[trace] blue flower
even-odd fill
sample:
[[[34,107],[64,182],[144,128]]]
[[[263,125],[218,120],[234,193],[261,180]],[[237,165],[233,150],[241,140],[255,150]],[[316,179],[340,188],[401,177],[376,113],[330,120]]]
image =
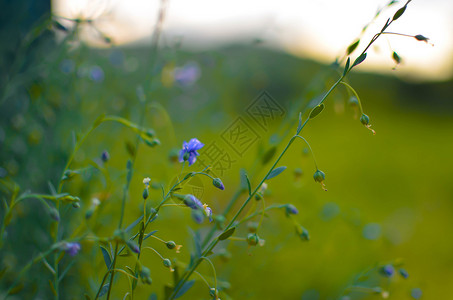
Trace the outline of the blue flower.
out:
[[[389,264],[384,266],[383,266],[381,270],[382,274],[386,277],[392,277],[395,271],[393,265]]]
[[[185,196],[184,200],[183,200],[185,205],[195,210],[200,209],[204,209],[203,204],[194,196],[190,194],[189,194]]]
[[[80,251],[81,247],[79,243],[75,242],[64,242],[62,246],[62,250],[63,250],[71,256],[74,256]]]
[[[185,140],[183,143],[183,147],[179,154],[179,162],[189,161],[189,166],[196,162],[196,157],[200,154],[196,151],[200,149],[204,146],[198,139],[194,138],[187,143]]]

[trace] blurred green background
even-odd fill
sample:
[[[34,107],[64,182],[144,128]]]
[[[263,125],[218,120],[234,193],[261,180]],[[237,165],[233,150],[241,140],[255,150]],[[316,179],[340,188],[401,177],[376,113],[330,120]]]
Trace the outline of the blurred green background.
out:
[[[449,229],[453,227],[452,107],[453,81],[409,83],[394,77],[358,72],[351,74],[349,82],[357,91],[377,133],[374,137],[354,116],[346,89],[340,87],[327,99],[325,111],[307,125],[302,134],[310,143],[316,156],[319,168],[326,172],[327,193],[311,178],[316,169],[302,142],[297,140],[279,164],[289,168],[270,182],[265,205],[292,203],[300,210],[296,218],[310,232],[310,241],[301,241],[294,232],[294,226],[281,210],[270,211],[258,235],[267,241],[264,247],[249,248],[245,242],[226,242],[219,245],[231,252],[231,258],[214,258],[219,280],[230,282],[225,299],[340,299],[351,285],[379,287],[389,292],[389,299],[411,299],[414,287],[422,290],[424,299],[450,299],[453,282],[453,243],[449,238]],[[284,131],[296,132],[297,112],[326,91],[338,77],[336,68],[268,49],[259,44],[235,45],[208,51],[190,52],[176,48],[162,47],[153,58],[150,48],[136,47],[94,49],[77,42],[77,36],[69,30],[63,41],[55,40],[55,23],[51,32],[46,27],[27,44],[19,38],[17,52],[2,46],[3,56],[13,53],[12,59],[2,59],[2,99],[0,105],[0,177],[19,183],[22,191],[49,193],[48,182],[57,183],[71,150],[72,135],[87,131],[99,114],[118,115],[138,124],[142,110],[146,109],[144,125],[155,130],[162,145],[152,148],[140,143],[124,221],[129,224],[139,216],[142,208],[142,178],[149,176],[156,187],[161,183],[167,188],[181,170],[181,164],[172,162],[169,156],[172,150],[180,148],[183,142],[195,137],[207,145],[216,142],[236,160],[221,176],[226,187],[225,191],[216,190],[206,177],[197,183],[203,190],[201,201],[209,204],[215,213],[223,210],[239,185],[239,171],[242,167],[248,171],[253,186],[260,182],[272,163],[261,164],[263,152],[275,146],[280,153],[291,136]],[[110,187],[98,171],[88,168],[63,189],[83,199],[81,210],[67,209],[62,216],[63,236],[70,236],[79,225],[85,226],[84,214],[95,196],[103,203],[88,224],[100,236],[110,236],[116,227],[126,173],[125,166],[136,138],[133,132],[117,124],[105,123],[91,135],[77,154],[72,169],[82,169],[99,160],[102,151],[109,151],[110,159],[105,165],[112,181]],[[0,286],[5,291],[23,265],[50,245],[49,228],[52,220],[38,202],[28,201],[17,207],[0,252],[2,269],[8,267]],[[62,282],[63,299],[80,299],[84,292],[94,294],[105,271],[101,253],[96,243],[82,242],[82,253],[75,258],[76,263]],[[184,245],[177,259],[187,263],[192,245],[189,227],[206,234],[206,224],[196,226],[185,209],[169,207],[162,210],[151,227],[162,238]],[[260,136],[241,156],[235,155],[222,138],[223,133],[240,117]],[[155,254],[146,251],[142,261],[152,270],[153,286],[138,285],[136,299],[145,299],[154,291],[161,297],[164,283],[171,282],[171,275]],[[51,277],[43,265],[35,265],[25,279],[25,288],[16,299],[44,299],[50,296],[47,280]],[[282,109],[284,116],[275,116],[263,129],[247,112],[264,90]],[[374,269],[357,283],[357,274],[388,263],[403,264],[409,275],[408,280],[396,275],[387,279]],[[186,295],[187,299],[209,299],[208,292],[202,282],[198,281]],[[114,287],[115,300],[127,293],[127,281],[122,277]],[[381,299],[383,295],[356,291],[350,293],[351,299]],[[152,239],[147,243],[172,259],[176,254]],[[153,206],[161,200],[161,190],[157,188],[151,191],[150,202]],[[144,105],[137,99],[138,86],[144,87],[148,104]],[[183,171],[200,170],[204,152],[199,162]],[[211,269],[202,265],[200,272],[210,277]],[[235,235],[245,237],[248,229],[242,228]],[[2,198],[7,199],[8,193],[2,190]],[[304,173],[296,177],[297,167]]]

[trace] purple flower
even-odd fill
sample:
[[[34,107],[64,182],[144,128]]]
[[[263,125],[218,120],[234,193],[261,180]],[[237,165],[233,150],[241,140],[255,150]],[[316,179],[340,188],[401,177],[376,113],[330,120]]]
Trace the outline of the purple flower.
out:
[[[286,207],[286,213],[287,215],[292,214],[298,214],[299,212],[297,208],[293,205],[291,204],[287,204]]]
[[[63,250],[71,256],[74,256],[80,251],[81,247],[79,243],[77,242],[64,242],[62,245],[62,250]]]
[[[381,270],[383,275],[386,277],[390,277],[393,276],[395,270],[394,269],[393,265],[389,264],[384,266],[383,266]]]
[[[104,80],[104,72],[102,68],[98,66],[93,66],[90,71],[90,73],[89,75],[91,80],[92,80],[96,82],[100,82]]]
[[[212,209],[207,206],[205,208],[205,213],[208,218],[211,223],[213,219],[212,216]]]
[[[200,154],[196,151],[200,149],[204,146],[198,139],[194,138],[192,138],[188,144],[185,140],[183,143],[183,148],[184,149],[180,150],[179,157],[179,162],[189,161],[189,166],[196,162],[196,157]]]
[[[184,200],[184,204],[189,207],[195,210],[200,209],[204,209],[203,204],[194,196],[190,194],[189,194],[185,196]]]
[[[186,87],[192,85],[198,80],[201,75],[201,71],[197,63],[191,62],[189,62],[182,67],[178,68],[175,69],[174,74],[174,80],[182,86]]]

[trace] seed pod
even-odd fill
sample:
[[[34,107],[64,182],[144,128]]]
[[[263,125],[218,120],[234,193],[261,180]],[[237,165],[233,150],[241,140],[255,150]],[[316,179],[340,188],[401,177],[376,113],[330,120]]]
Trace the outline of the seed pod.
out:
[[[247,241],[250,246],[256,246],[259,242],[259,238],[257,234],[255,233],[249,233],[247,237]]]

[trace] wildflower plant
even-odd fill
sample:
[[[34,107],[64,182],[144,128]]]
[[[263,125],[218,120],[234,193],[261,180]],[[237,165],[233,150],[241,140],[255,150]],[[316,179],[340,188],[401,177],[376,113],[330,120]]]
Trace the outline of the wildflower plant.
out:
[[[370,117],[364,113],[359,95],[348,81],[348,75],[366,61],[368,51],[378,38],[386,34],[396,34],[387,31],[390,26],[402,16],[411,0],[409,0],[397,11],[369,41],[356,40],[347,48],[344,57],[337,59],[334,66],[338,72],[338,78],[321,97],[293,110],[283,125],[291,128],[277,138],[284,148],[279,153],[274,145],[262,156],[263,166],[270,163],[262,178],[256,180],[258,171],[251,175],[243,168],[240,174],[240,183],[238,187],[228,186],[212,172],[212,166],[202,167],[196,162],[204,145],[197,137],[183,142],[179,151],[171,150],[172,162],[178,161],[176,179],[166,190],[165,184],[159,184],[160,177],[151,169],[142,177],[135,173],[137,164],[141,164],[137,153],[140,146],[145,144],[151,150],[160,145],[159,132],[144,126],[148,90],[139,87],[137,92],[142,112],[138,123],[113,115],[100,115],[84,134],[74,138],[74,145],[56,185],[49,184],[50,194],[41,194],[24,191],[14,182],[2,180],[3,188],[8,195],[3,216],[0,237],[1,247],[11,237],[5,234],[13,216],[13,210],[21,202],[27,200],[37,200],[47,212],[51,223],[49,232],[50,246],[17,272],[13,281],[2,295],[3,300],[20,291],[21,282],[34,264],[44,264],[52,275],[49,288],[55,299],[67,298],[61,292],[61,282],[72,266],[93,248],[105,263],[99,270],[100,277],[91,281],[94,288],[83,293],[87,299],[118,298],[121,289],[116,289],[118,282],[128,282],[127,292],[120,296],[124,299],[133,299],[139,286],[153,285],[153,277],[163,268],[172,274],[173,283],[163,286],[164,299],[178,299],[192,288],[196,279],[206,285],[205,294],[199,298],[221,299],[228,298],[227,283],[219,278],[216,267],[216,258],[228,259],[228,242],[246,246],[250,254],[255,247],[265,247],[266,233],[262,226],[271,210],[280,210],[291,223],[297,236],[306,243],[310,238],[309,231],[301,224],[299,209],[291,203],[269,203],[267,193],[274,183],[270,180],[278,176],[289,176],[286,166],[280,165],[282,159],[296,141],[305,145],[314,162],[313,179],[325,190],[328,177],[318,166],[311,146],[303,134],[307,125],[324,111],[330,95],[342,85],[350,95],[350,104],[358,110],[360,123],[375,134]],[[106,167],[112,160],[113,154],[104,149],[96,161],[90,162],[90,166],[77,167],[76,157],[93,132],[109,123],[121,124],[136,136],[135,143],[126,144],[131,158],[122,163],[125,167],[123,182],[119,179],[114,184],[122,187],[119,215],[111,216],[116,225],[114,230],[108,232],[98,229],[103,225],[97,221],[99,215],[104,214],[103,208],[108,192],[112,190],[113,181]],[[179,256],[180,251],[191,249],[184,241],[174,241],[171,236],[161,235],[155,228],[155,222],[171,218],[172,223],[181,221],[171,217],[171,208],[191,215],[198,227],[193,232],[194,247],[187,262]],[[66,191],[87,169],[92,167],[106,183],[105,193],[86,201]],[[195,195],[183,192],[182,185],[196,177],[208,179],[217,193],[233,193],[231,200],[223,209],[212,199],[207,199],[205,203]],[[392,278],[398,274],[406,280],[410,275],[397,263],[392,262],[372,269],[385,278]],[[353,284],[345,290],[344,296],[353,291],[379,293],[386,299],[386,292],[379,288],[367,288]],[[140,201],[140,212],[132,222],[126,224],[125,215],[131,203]],[[65,218],[70,213],[83,215],[82,222],[69,231]],[[163,5],[160,11],[154,39],[153,54],[157,51],[157,43],[165,11]],[[98,66],[90,76],[96,81],[100,81],[107,75]],[[159,265],[147,265],[143,256],[153,256],[161,261]],[[140,186],[141,199],[132,199],[131,187]],[[428,38],[421,35],[414,35],[415,40],[428,42]],[[202,263],[209,269],[208,275],[199,270]],[[398,63],[402,60],[395,51],[392,58]],[[64,26],[57,22],[57,17],[53,23],[63,31]],[[355,54],[361,44],[366,45],[360,53]],[[73,20],[78,27],[84,22]],[[302,171],[298,169],[296,175],[301,177]],[[181,75],[179,71],[177,80],[182,82]],[[70,261],[63,259],[66,254],[70,257]],[[396,1],[391,1],[387,6],[394,5]],[[245,200],[239,203],[243,195]],[[104,35],[105,42],[110,42]]]

